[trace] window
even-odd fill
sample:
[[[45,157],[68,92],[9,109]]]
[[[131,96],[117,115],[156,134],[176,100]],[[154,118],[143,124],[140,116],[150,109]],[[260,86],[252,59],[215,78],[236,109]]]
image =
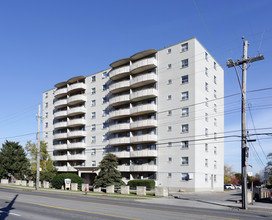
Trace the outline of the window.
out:
[[[207,108],[209,105],[208,103],[209,101],[207,97],[205,99],[205,104]]]
[[[214,182],[218,181],[217,180],[217,178],[215,174],[214,176]]]
[[[182,76],[181,79],[181,84],[185,84],[188,83],[188,75],[184,75],[186,76]]]
[[[188,67],[188,59],[185,59],[181,61],[181,68],[185,68]]]
[[[189,131],[189,125],[188,124],[184,124],[183,126],[182,124],[182,133],[188,133]]]
[[[103,97],[103,101],[102,99],[103,104],[107,102],[108,101],[107,97]]]
[[[170,78],[168,81],[168,84],[172,84],[172,80]]]
[[[96,149],[91,149],[91,155],[95,155],[96,153]]]
[[[92,91],[91,93],[94,94],[96,93],[96,88],[94,88],[96,87],[92,88],[91,92]]]
[[[209,53],[205,52],[205,58],[207,62],[208,60],[208,54]]]
[[[181,160],[181,164],[184,165],[188,165],[189,163],[189,158],[187,157],[182,157]]]
[[[107,72],[103,72],[102,77],[102,78],[106,78],[108,75],[108,73]]]
[[[218,161],[214,160],[214,169],[217,169],[217,162]]]
[[[205,82],[205,90],[208,91],[208,84],[209,83]]]
[[[45,138],[48,138],[48,132],[45,133]]]
[[[217,98],[217,93],[215,89],[214,92],[214,98]]]
[[[91,80],[93,81],[91,82],[95,82],[96,80],[96,76],[92,76]]]
[[[181,113],[182,117],[186,117],[189,116],[189,108],[182,108],[182,109]]]
[[[185,52],[188,51],[188,43],[185,43],[181,45],[181,52]]]
[[[205,128],[205,136],[208,136],[208,128]]]
[[[172,162],[172,157],[169,157],[168,160],[168,162]]]
[[[188,141],[182,141],[181,144],[181,148],[184,149],[188,149],[189,146]]]
[[[171,116],[172,115],[172,111],[170,109],[168,112],[168,116]]]
[[[189,92],[187,90],[186,92],[182,92],[181,95],[182,102],[183,101],[188,100],[189,96]]]
[[[172,68],[172,64],[168,64],[167,68],[170,69]]]
[[[45,125],[46,128],[48,128],[48,122],[46,122]]]
[[[214,146],[214,153],[216,156],[217,152],[217,148],[218,147]]]
[[[218,105],[214,104],[214,112],[217,112],[217,106]]]
[[[107,110],[102,110],[102,117],[104,117],[108,115],[108,114]]]
[[[168,178],[171,178],[172,177],[172,173],[168,173]]]
[[[48,93],[45,93],[45,98],[48,98]]]
[[[168,147],[171,147],[172,146],[172,142],[168,142]]]
[[[181,176],[181,180],[184,181],[188,181],[189,179],[189,174],[187,173],[182,173]]]
[[[107,128],[108,126],[108,124],[107,123],[103,123],[103,129]]]
[[[208,167],[208,159],[205,159],[205,166]]]
[[[209,68],[205,67],[205,75],[208,76],[208,69]]]
[[[96,161],[94,161],[96,160],[92,161],[91,166],[96,166]]]
[[[45,103],[45,108],[48,108],[48,102]]]
[[[209,144],[205,143],[205,152],[208,152],[208,145]]]
[[[167,100],[171,100],[172,98],[172,96],[170,95],[168,95]]]
[[[96,136],[92,136],[92,143],[95,143],[96,141]]]
[[[171,53],[171,49],[170,47],[167,51],[168,55],[169,54]]]
[[[214,78],[214,84],[217,84],[217,79],[215,75]]]
[[[97,130],[96,129],[96,124],[92,124],[91,129],[93,131]]]
[[[168,126],[168,132],[171,132],[172,130],[172,126]]]
[[[205,113],[205,121],[208,122],[208,113]]]
[[[107,84],[104,84],[103,87],[103,91],[107,90],[108,88]]]
[[[96,104],[96,100],[92,100],[91,104],[92,102],[92,106],[95,106]]]
[[[217,126],[217,120],[218,119],[214,118],[214,126]]]
[[[214,69],[216,70],[217,69],[217,65],[215,61],[214,63]]]
[[[91,118],[93,119],[96,118],[96,112],[92,112]]]
[[[45,113],[45,118],[48,118],[48,112]]]
[[[214,132],[214,137],[215,141],[217,138],[217,134],[218,133]]]
[[[102,137],[102,141],[107,141],[108,140],[107,135],[103,135]]]
[[[205,174],[205,182],[208,182],[208,174]]]

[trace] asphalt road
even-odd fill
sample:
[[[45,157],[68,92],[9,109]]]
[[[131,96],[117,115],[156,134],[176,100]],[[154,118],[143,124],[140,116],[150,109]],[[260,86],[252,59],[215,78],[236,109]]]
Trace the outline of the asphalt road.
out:
[[[135,201],[127,199],[121,199],[103,198],[90,196],[43,192],[16,189],[0,188],[0,219],[14,219],[18,220],[29,219],[37,219],[41,220],[46,219],[99,219],[144,219],[149,220],[180,219],[191,219],[195,220],[204,219],[245,219],[249,220],[264,219],[272,219],[272,214],[261,212],[245,211],[231,208],[219,210],[211,209],[204,209],[193,207],[185,207],[170,205],[154,204]]]

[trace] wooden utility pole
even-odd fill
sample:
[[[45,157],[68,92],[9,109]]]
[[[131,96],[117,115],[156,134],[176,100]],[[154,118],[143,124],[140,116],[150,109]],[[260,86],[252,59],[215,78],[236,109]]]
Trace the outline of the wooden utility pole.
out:
[[[247,49],[249,44],[247,40],[244,40],[244,37],[242,37],[243,43],[243,56],[242,60],[237,60],[239,61],[235,62],[231,59],[228,60],[227,65],[230,69],[230,67],[235,67],[236,73],[239,81],[242,94],[241,119],[242,119],[241,126],[241,158],[242,180],[242,209],[247,209],[248,207],[247,190],[247,174],[248,156],[248,152],[249,148],[246,145],[247,141],[246,120],[246,85],[247,63],[252,63],[256,61],[263,60],[265,56],[261,55],[251,58],[247,56]],[[242,85],[237,71],[236,66],[239,66],[242,65]]]
[[[40,126],[41,122],[40,124],[41,118],[41,107],[39,104],[38,114],[37,119],[38,117],[38,125],[37,142],[37,159],[36,163],[37,165],[36,169],[37,167],[36,176],[36,190],[39,190],[40,174]]]

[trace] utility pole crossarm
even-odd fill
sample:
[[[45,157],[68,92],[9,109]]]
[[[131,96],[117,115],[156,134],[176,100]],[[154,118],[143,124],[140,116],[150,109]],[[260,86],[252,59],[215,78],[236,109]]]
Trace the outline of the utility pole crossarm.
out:
[[[230,67],[228,68],[241,65],[245,63],[252,63],[256,61],[263,60],[264,58],[263,54],[258,56],[252,58],[248,58],[243,60],[239,60],[236,62],[235,62],[231,59],[229,59],[227,63],[227,67]]]

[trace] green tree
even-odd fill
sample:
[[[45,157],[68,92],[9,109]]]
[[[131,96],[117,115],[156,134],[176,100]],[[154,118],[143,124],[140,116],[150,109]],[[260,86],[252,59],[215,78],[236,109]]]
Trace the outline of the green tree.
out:
[[[119,186],[125,183],[121,180],[121,174],[117,169],[118,163],[118,159],[115,155],[111,154],[107,154],[107,156],[106,154],[100,163],[99,162],[99,167],[100,171],[98,175],[98,176],[95,177],[94,184],[95,187],[105,187],[111,185]]]
[[[269,153],[267,156],[267,157],[269,160],[266,167],[266,170],[268,170],[269,177],[267,178],[269,178],[267,182],[268,182],[268,185],[272,185],[272,153]]]
[[[46,142],[42,141],[40,143],[40,166],[41,170],[40,175],[40,180],[43,181],[43,180],[51,182],[54,177],[55,177],[57,173],[57,169],[54,166],[49,154],[48,154]],[[31,168],[31,172],[33,177],[36,178],[37,164],[36,162],[37,158],[37,149],[36,144],[31,142],[32,141],[28,141],[25,147],[29,155],[30,159]]]
[[[231,178],[234,174],[233,170],[232,172],[232,167],[225,165],[224,168],[224,184],[230,184],[232,183],[232,179]]]
[[[30,174],[30,165],[23,147],[18,143],[20,142],[14,142],[6,141],[2,146],[1,150],[0,151],[0,178],[7,178],[11,177],[12,182],[14,178],[23,180],[28,178]]]

